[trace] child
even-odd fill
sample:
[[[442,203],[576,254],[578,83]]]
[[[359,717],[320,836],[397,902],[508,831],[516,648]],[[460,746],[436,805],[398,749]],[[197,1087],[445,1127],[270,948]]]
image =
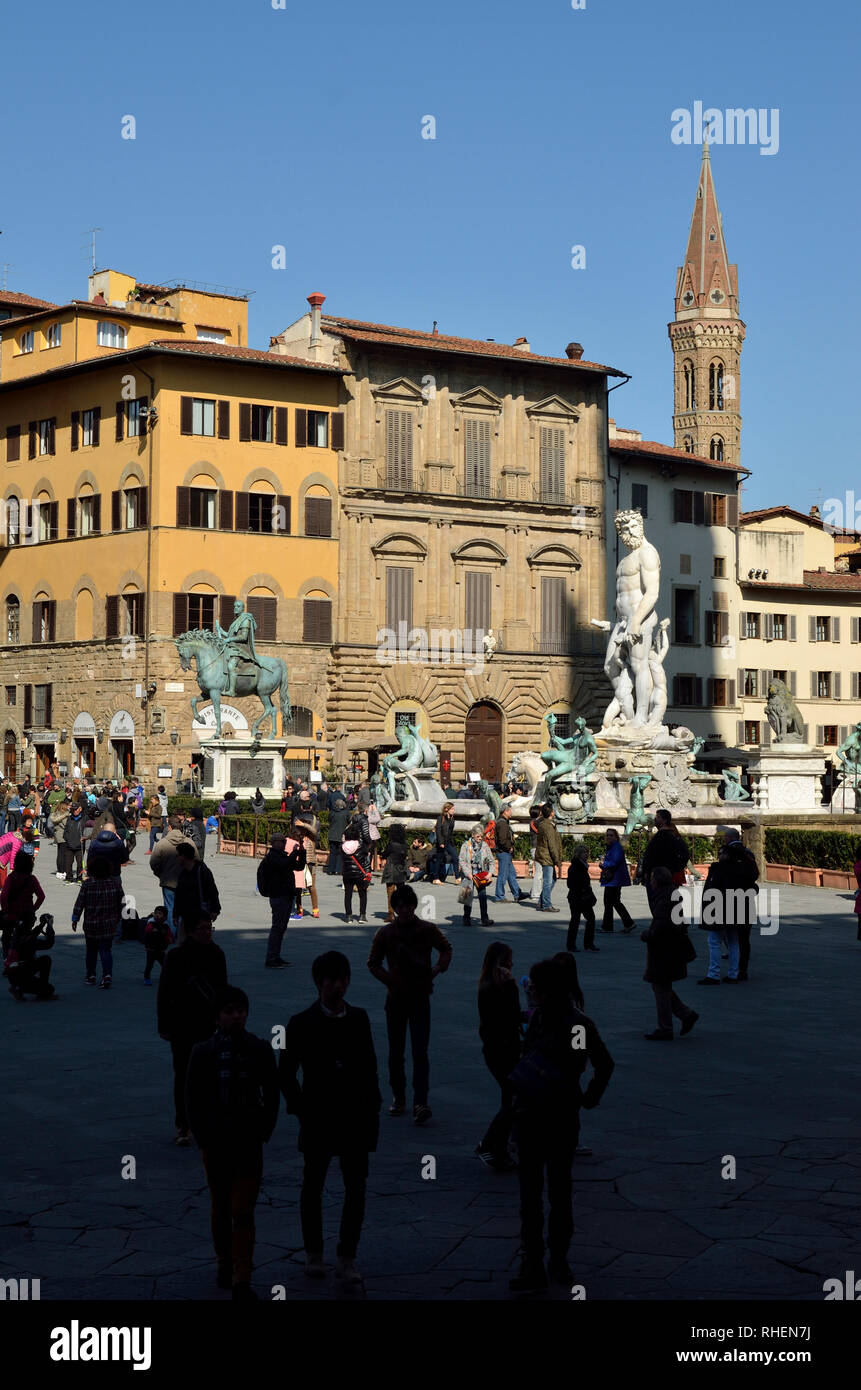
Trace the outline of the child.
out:
[[[172,941],[172,935],[167,919],[167,909],[162,905],[158,905],[144,922],[143,937],[146,953],[146,960],[143,981],[145,985],[151,986],[151,972],[156,961],[163,970],[165,954]]]
[[[52,962],[49,957],[37,953],[51,950],[55,941],[52,915],[45,913],[40,918],[37,924],[21,922],[13,930],[8,954],[6,958],[6,974],[10,983],[10,991],[16,1000],[22,1001],[27,993],[33,993],[37,998],[49,1000],[57,998],[54,988],[49,981]]]

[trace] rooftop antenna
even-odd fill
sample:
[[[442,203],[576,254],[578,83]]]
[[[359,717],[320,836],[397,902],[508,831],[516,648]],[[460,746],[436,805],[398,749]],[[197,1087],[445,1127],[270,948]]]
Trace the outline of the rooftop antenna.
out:
[[[99,227],[95,227],[87,230],[91,240],[90,247],[81,249],[90,249],[92,272],[94,275],[96,271],[96,234],[104,229]]]
[[[2,289],[5,293],[7,289],[8,269],[12,268],[12,263],[3,263],[0,267],[2,270]]]

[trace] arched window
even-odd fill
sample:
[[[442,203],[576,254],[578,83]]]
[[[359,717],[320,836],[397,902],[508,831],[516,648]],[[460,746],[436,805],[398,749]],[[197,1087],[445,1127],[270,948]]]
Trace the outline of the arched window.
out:
[[[684,377],[684,406],[685,410],[696,410],[696,404],[695,368],[691,361],[686,360],[683,367]]]
[[[117,323],[108,321],[99,321],[97,332],[97,341],[99,346],[121,349],[125,349],[127,341],[127,333],[125,327]]]
[[[21,505],[17,497],[13,496],[7,499],[5,504],[6,522],[6,535],[7,545],[11,547],[20,543]]]
[[[721,362],[710,363],[709,372],[709,410],[724,410],[724,368]]]
[[[16,595],[10,595],[6,601],[6,642],[11,645],[18,645],[20,638],[20,601]]]
[[[684,438],[684,451],[688,453],[694,453],[694,441],[691,435],[686,435]]]
[[[710,443],[710,458],[716,461],[724,461],[724,440],[719,436],[712,436]]]
[[[94,633],[94,595],[88,588],[84,588],[79,591],[76,601],[75,610],[75,640],[80,641],[92,640]]]

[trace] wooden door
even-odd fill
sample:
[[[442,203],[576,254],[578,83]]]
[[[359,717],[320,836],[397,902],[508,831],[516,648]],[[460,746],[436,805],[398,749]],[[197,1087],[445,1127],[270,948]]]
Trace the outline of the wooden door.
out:
[[[9,781],[16,782],[18,774],[17,765],[17,741],[14,733],[10,731],[5,734],[4,743],[4,775]]]
[[[495,706],[483,701],[473,706],[467,714],[465,726],[465,773],[477,772],[490,782],[502,781],[502,715]]]

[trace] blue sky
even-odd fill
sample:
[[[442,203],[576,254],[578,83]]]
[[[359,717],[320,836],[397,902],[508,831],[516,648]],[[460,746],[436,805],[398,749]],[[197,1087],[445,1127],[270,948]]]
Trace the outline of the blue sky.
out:
[[[592,0],[575,12],[569,0],[357,4],[219,0],[125,6],[88,0],[75,5],[7,6],[1,92],[5,176],[0,248],[10,287],[60,301],[86,293],[88,227],[99,225],[98,262],[152,280],[186,277],[251,290],[251,342],[260,347],[302,312],[311,289],[326,293],[328,311],[355,317],[505,341],[525,334],[536,351],[559,354],[571,339],[584,343],[586,357],[620,367],[634,378],[612,397],[616,420],[671,443],[672,363],[666,328],[698,179],[700,149],[670,142],[671,112],[700,100],[707,106],[780,109],[780,152],[766,157],[754,146],[713,146],[713,166],[730,258],[739,265],[741,311],[749,329],[742,359],[743,463],[754,471],[743,497],[747,508],[784,500],[800,508],[861,486],[843,392],[859,377],[858,304],[858,7],[849,0],[729,0],[720,6]],[[287,269],[271,269],[271,247],[286,245]],[[570,248],[586,247],[586,269],[572,270]],[[122,117],[135,116],[136,140],[121,139]],[[436,140],[420,138],[425,115],[435,116]]]

